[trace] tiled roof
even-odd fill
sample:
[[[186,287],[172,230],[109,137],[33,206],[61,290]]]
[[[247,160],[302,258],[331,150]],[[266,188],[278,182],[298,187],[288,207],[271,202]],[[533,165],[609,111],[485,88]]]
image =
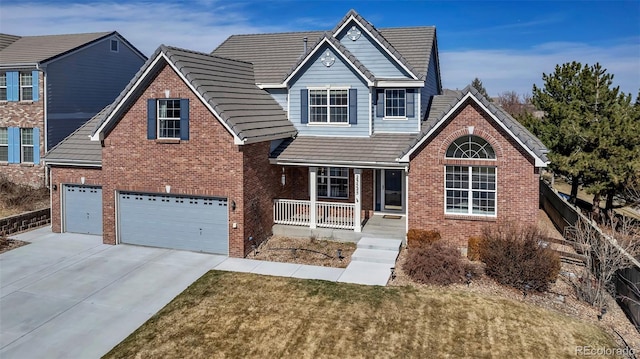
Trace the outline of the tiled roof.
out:
[[[4,49],[5,48],[17,40],[20,39],[20,36],[13,35],[0,33],[0,50]]]
[[[297,32],[243,35],[234,35],[228,38],[211,53],[215,55],[253,63],[257,83],[266,84],[279,84],[285,79],[287,74],[305,54],[303,38],[307,38],[309,45],[316,43],[316,40],[324,36],[324,31],[312,31],[308,32]],[[419,79],[425,80],[430,58],[436,35],[435,27],[411,27],[376,29],[358,15],[366,28],[371,32],[370,28],[375,30],[374,35],[382,44],[386,44],[391,52],[408,68],[417,75]],[[353,9],[341,21],[338,26],[350,18]],[[308,51],[313,47],[307,46]]]
[[[221,119],[239,139],[248,143],[288,137],[295,135],[296,131],[279,104],[265,91],[258,88],[255,84],[252,65],[246,62],[228,59],[203,53],[161,45],[116,100],[116,104],[122,102],[148,68],[162,53],[168,59],[212,109],[220,115]],[[104,124],[110,114],[106,115],[98,124],[98,128]],[[105,125],[107,131],[115,125],[113,121]]]
[[[50,163],[62,164],[98,166],[101,165],[102,153],[101,145],[99,141],[91,141],[90,138],[92,131],[97,124],[109,111],[112,105],[108,105],[97,114],[49,151],[44,157],[45,162]]]
[[[399,166],[398,156],[415,138],[416,134],[375,134],[370,137],[335,137],[313,136],[302,136],[284,141],[271,155],[278,163],[296,164],[310,163],[343,166]]]
[[[97,33],[69,34],[61,35],[29,36],[21,37],[0,50],[0,64],[13,64],[40,63],[51,59],[103,38],[118,33],[116,32],[99,32]]]
[[[421,134],[404,150],[402,155],[406,154],[428,134],[435,127],[441,125],[441,121],[466,95],[470,93],[476,98],[516,137],[532,152],[544,162],[549,162],[546,154],[548,150],[537,137],[532,134],[521,124],[511,116],[503,109],[487,99],[473,87],[470,84],[461,91],[446,91],[444,95],[434,96],[427,119],[423,122]]]

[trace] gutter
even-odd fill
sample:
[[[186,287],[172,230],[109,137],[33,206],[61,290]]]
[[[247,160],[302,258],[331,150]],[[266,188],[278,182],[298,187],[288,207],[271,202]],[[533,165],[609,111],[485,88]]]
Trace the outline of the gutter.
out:
[[[19,68],[34,68],[39,70],[39,63],[16,63],[14,64],[1,64],[0,66],[0,70],[12,69]]]

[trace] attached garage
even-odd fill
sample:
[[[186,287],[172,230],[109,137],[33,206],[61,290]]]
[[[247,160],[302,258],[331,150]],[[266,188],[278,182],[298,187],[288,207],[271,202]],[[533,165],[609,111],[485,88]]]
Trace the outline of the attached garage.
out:
[[[122,192],[118,194],[118,227],[119,241],[122,243],[196,251],[228,255],[229,251],[228,209],[226,198],[179,196],[163,194],[135,193]]]
[[[102,235],[102,188],[98,186],[94,186],[74,185],[68,184],[63,186],[63,219],[64,223],[63,227],[65,232],[82,233],[87,234]]]

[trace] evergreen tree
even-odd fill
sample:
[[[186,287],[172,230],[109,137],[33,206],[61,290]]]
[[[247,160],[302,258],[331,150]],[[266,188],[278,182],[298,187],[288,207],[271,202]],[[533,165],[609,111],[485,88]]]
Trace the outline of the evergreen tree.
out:
[[[594,195],[593,209],[598,212],[600,200],[606,197],[606,211],[612,209],[614,196],[621,191],[640,169],[640,131],[637,112],[631,102],[631,96],[620,92],[618,87],[612,87],[613,74],[609,74],[598,64],[591,66],[573,62],[556,66],[554,74],[543,74],[544,88],[539,88],[534,85],[532,102],[539,109],[545,112],[544,120],[535,126],[531,123],[525,123],[547,146],[550,150],[551,167],[554,172],[570,177],[572,182],[571,201],[575,201],[579,184],[582,183],[588,192]]]
[[[473,87],[488,100],[491,101],[492,101],[491,97],[489,96],[480,79],[476,77],[472,82],[471,85]]]

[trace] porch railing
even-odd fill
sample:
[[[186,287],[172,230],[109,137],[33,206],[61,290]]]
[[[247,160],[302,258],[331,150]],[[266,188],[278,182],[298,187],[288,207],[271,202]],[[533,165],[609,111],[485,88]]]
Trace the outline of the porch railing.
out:
[[[316,202],[316,226],[319,227],[343,229],[354,229],[355,208],[355,204],[351,203],[323,202]],[[310,201],[298,200],[276,199],[274,202],[274,222],[278,224],[310,226]]]

